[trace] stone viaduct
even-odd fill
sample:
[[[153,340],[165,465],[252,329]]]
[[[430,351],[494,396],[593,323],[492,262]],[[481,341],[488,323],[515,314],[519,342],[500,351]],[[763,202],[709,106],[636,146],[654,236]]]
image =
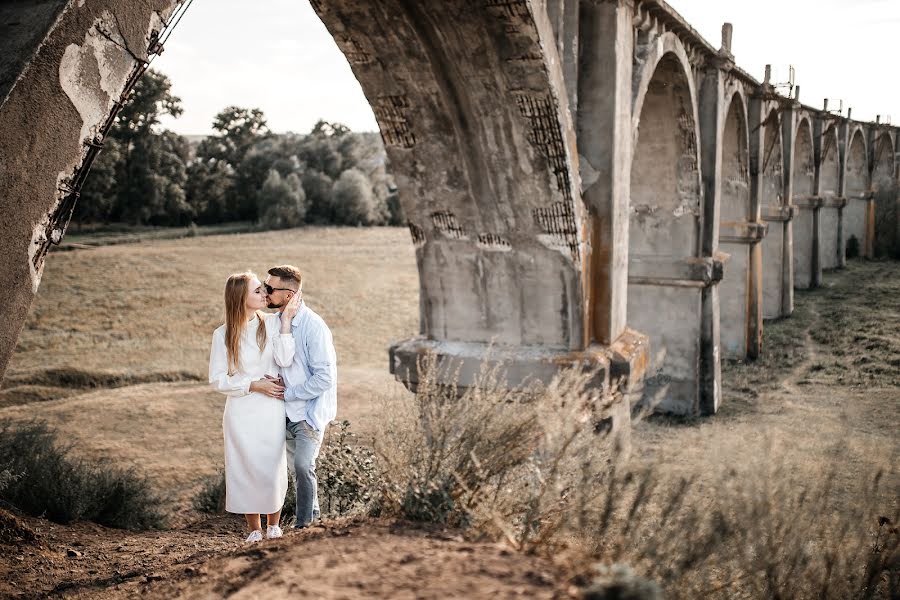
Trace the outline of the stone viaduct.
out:
[[[793,289],[818,285],[823,270],[844,266],[846,246],[853,237],[867,257],[874,253],[876,210],[896,215],[898,129],[885,124],[859,122],[778,94],[767,76],[762,83],[736,66],[731,51],[731,25],[723,26],[721,48],[714,48],[662,0],[378,0],[312,0],[313,6],[349,62],[378,120],[415,247],[420,281],[420,335],[390,347],[390,370],[414,390],[416,358],[427,351],[457,365],[462,385],[470,384],[483,363],[504,363],[511,385],[532,377],[545,381],[566,364],[597,366],[604,385],[614,378],[662,410],[685,414],[712,414],[721,404],[721,358],[753,358],[761,351],[763,318],[786,317],[792,313]],[[184,5],[172,0],[17,0],[0,6],[0,247],[4,288],[0,334],[0,375],[6,364],[40,280],[46,253],[63,236],[82,182],[120,104],[163,42]],[[616,408],[614,418],[629,418],[626,405]]]

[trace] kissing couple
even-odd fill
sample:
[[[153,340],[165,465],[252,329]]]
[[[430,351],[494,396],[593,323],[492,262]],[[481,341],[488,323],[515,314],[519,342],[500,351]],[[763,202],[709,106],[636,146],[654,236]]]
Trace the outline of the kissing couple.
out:
[[[331,333],[324,320],[302,301],[302,273],[292,265],[270,268],[264,284],[251,272],[230,275],[224,285],[225,323],[214,331],[210,350],[209,381],[213,389],[227,396],[223,420],[227,512],[244,514],[250,533],[245,542],[256,542],[263,539],[260,515],[266,514],[267,538],[281,537],[280,519],[288,485],[288,460],[292,463],[296,489],[296,528],[305,527],[320,516],[315,465],[326,426],[336,416],[336,357]],[[274,313],[264,313],[263,308],[276,309]]]

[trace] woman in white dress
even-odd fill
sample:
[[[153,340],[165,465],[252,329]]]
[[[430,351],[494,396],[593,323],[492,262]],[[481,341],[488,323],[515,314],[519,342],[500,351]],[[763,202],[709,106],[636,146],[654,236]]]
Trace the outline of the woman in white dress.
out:
[[[293,359],[294,341],[290,331],[290,324],[299,307],[299,293],[279,315],[260,312],[266,305],[266,293],[257,277],[249,272],[229,276],[225,288],[225,324],[214,330],[210,354],[209,381],[215,390],[227,396],[223,420],[226,485],[226,512],[244,514],[250,531],[248,543],[262,540],[260,514],[267,514],[267,538],[281,537],[279,520],[287,489],[287,469],[285,453],[285,411],[283,401],[283,389],[276,365],[290,365]]]

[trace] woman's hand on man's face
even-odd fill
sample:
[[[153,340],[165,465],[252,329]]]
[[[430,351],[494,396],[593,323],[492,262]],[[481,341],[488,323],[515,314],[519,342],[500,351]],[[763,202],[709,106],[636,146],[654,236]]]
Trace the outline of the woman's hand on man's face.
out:
[[[297,292],[283,308],[281,314],[281,333],[289,333],[292,320],[296,315],[298,313],[302,296],[302,292]]]

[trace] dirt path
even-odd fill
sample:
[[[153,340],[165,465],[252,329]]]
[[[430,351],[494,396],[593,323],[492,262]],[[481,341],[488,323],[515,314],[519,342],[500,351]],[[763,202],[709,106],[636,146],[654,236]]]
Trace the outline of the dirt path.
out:
[[[257,598],[291,596],[318,598],[569,598],[568,587],[548,560],[516,553],[500,545],[467,543],[461,536],[383,521],[354,521],[332,522],[300,532],[289,531],[284,538],[245,547],[238,542],[242,536],[237,519],[223,516],[184,529],[155,532],[125,532],[84,524],[66,528],[35,519],[29,521],[39,532],[37,544],[4,547],[0,570],[0,597],[23,598],[59,597],[89,599],[146,598]]]

